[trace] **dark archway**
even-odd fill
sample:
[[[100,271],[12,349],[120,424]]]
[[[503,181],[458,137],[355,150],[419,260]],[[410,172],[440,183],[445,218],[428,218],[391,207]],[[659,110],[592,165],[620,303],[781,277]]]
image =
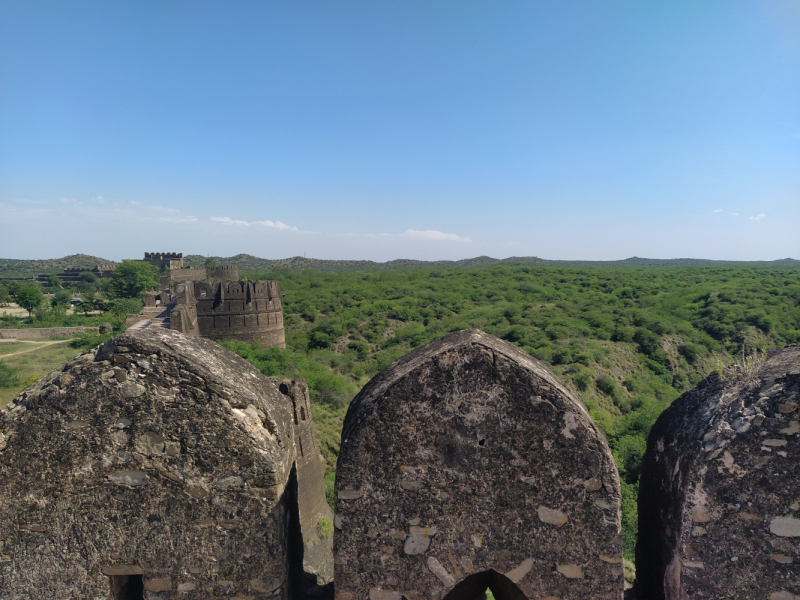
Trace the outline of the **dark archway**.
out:
[[[115,575],[109,577],[111,586],[112,596],[114,600],[143,600],[144,596],[143,579],[142,575],[138,574],[131,574],[129,575]]]
[[[494,570],[487,570],[467,577],[456,585],[442,600],[481,600],[484,596],[486,589],[490,589],[496,600],[527,600],[526,596],[519,587],[504,575]]]

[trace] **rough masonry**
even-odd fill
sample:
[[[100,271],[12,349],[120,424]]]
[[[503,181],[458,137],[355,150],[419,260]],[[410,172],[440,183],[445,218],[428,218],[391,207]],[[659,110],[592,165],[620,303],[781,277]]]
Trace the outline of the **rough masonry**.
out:
[[[175,304],[170,313],[170,325],[172,329],[190,335],[198,335],[212,339],[223,339],[250,342],[258,341],[265,347],[285,347],[285,336],[281,301],[282,295],[276,280],[255,281],[195,281],[176,284],[174,298]]]
[[[0,411],[0,596],[5,600],[44,598],[118,599],[296,598],[313,583],[324,584],[332,579],[331,538],[326,536],[332,514],[325,501],[320,458],[313,432],[306,382],[269,380],[250,364],[211,341],[157,328],[123,334],[52,372]]]
[[[640,600],[759,598],[774,600],[795,600],[800,598],[800,417],[800,345],[770,352],[765,360],[711,375],[694,389],[677,399],[659,418],[650,432],[642,467],[639,497],[639,530],[636,565]]]
[[[469,330],[450,334],[399,359],[370,381],[350,405],[344,425],[337,469],[334,555],[336,600],[411,600],[480,597],[488,585],[500,599],[621,599],[623,587],[620,527],[620,489],[617,471],[609,449],[581,402],[542,364],[518,348],[481,331]]]

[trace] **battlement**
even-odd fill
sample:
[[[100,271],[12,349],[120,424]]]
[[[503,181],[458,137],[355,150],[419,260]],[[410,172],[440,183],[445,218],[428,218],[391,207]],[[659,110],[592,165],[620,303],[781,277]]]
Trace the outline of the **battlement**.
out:
[[[224,265],[220,266],[212,266],[206,267],[207,275],[210,278],[216,278],[230,280],[239,280],[238,266],[233,265]]]
[[[190,335],[198,335],[212,339],[226,339],[250,342],[257,341],[265,347],[276,346],[285,347],[285,338],[281,300],[282,295],[277,281],[223,281],[195,280],[177,283],[175,287],[176,305],[172,312],[172,328]]]
[[[144,256],[144,260],[147,261],[155,260],[159,261],[168,260],[183,260],[183,253],[157,252],[150,253],[145,251]]]

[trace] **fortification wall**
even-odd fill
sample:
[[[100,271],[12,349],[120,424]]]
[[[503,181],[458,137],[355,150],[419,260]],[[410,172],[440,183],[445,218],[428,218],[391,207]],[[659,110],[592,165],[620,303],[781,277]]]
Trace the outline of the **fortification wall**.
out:
[[[263,345],[285,347],[285,336],[282,311],[280,289],[276,281],[243,281],[223,282],[195,281],[193,286],[196,305],[197,325],[201,336],[213,339],[226,339],[250,342],[259,341]]]
[[[0,339],[48,339],[54,336],[69,336],[87,333],[99,333],[99,327],[82,327],[62,327],[40,328],[8,329],[0,329]]]
[[[238,267],[234,265],[224,265],[222,266],[211,266],[206,269],[208,278],[216,278],[226,280],[233,280],[238,281],[239,279]]]
[[[170,329],[187,335],[200,336],[197,320],[196,300],[194,293],[194,285],[190,282],[178,283],[175,288],[174,299],[175,304],[172,307],[170,313]]]
[[[167,276],[172,283],[176,283],[190,281],[202,280],[208,277],[207,271],[205,267],[186,267],[184,268],[170,268],[169,272]]]
[[[291,600],[322,596],[304,593],[305,588],[330,582],[333,573],[331,539],[317,536],[319,523],[330,523],[333,516],[326,504],[312,421],[295,420],[296,403],[307,405],[307,387],[301,379],[274,384],[249,363],[213,342],[160,329],[126,333],[72,361],[41,379],[0,412],[0,596],[5,600],[65,598],[141,598],[167,600],[206,600],[210,598]]]
[[[151,253],[145,252],[143,262],[147,262],[157,267],[161,270],[165,268],[174,269],[183,267],[183,253],[171,253],[155,252]]]

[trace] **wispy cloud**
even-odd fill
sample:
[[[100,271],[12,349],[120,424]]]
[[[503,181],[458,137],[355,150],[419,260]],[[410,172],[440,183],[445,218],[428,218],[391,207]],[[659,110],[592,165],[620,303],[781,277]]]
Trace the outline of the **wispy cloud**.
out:
[[[733,214],[732,212],[732,216],[738,217],[739,215],[739,213],[738,212],[734,212]]]
[[[240,220],[235,220],[228,217],[211,217],[211,221],[217,222],[229,226],[233,225],[238,226],[249,226],[250,224],[249,222]]]
[[[472,242],[472,240],[468,237],[462,237],[453,233],[449,233],[433,230],[418,230],[408,229],[401,235],[404,237],[410,237],[430,240],[443,241]]]
[[[300,230],[295,226],[291,226],[284,223],[280,221],[275,221],[268,220],[264,221],[256,221],[252,224],[258,224],[263,226],[275,228],[281,230],[286,230],[290,231],[299,232]]]
[[[749,218],[750,220],[759,221],[766,217],[766,215],[762,213],[755,216],[750,216]]]
[[[211,217],[211,221],[231,226],[243,226],[260,225],[286,231],[301,232],[296,226],[292,226],[279,221],[266,220],[262,221],[248,221],[232,219],[228,217]]]
[[[712,212],[717,213],[719,213],[723,211],[723,209],[716,209]]]

